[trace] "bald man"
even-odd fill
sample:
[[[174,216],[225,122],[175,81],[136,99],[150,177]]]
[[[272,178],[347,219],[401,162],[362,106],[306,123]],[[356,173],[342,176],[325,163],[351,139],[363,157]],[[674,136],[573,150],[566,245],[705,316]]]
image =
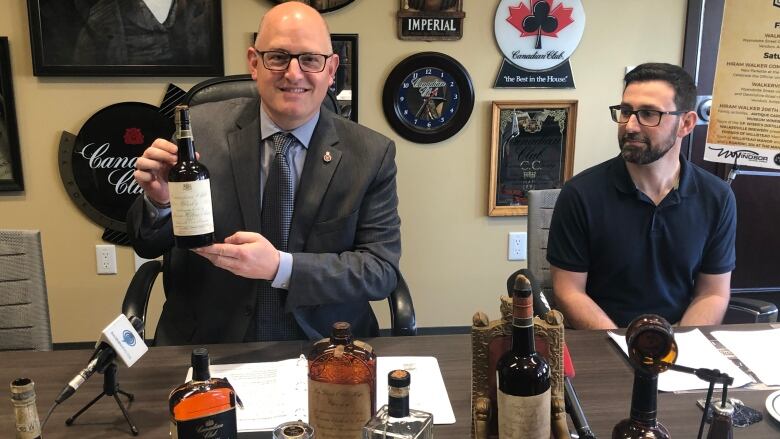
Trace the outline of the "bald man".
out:
[[[340,61],[333,53],[328,30],[323,18],[312,8],[296,1],[274,6],[261,20],[255,44],[246,51],[249,69],[261,99],[240,98],[194,106],[191,115],[193,132],[200,159],[210,170],[216,244],[192,251],[173,248],[167,173],[176,160],[176,145],[158,138],[138,160],[134,177],[146,194],[135,202],[128,215],[128,226],[135,250],[143,257],[166,256],[166,300],[156,335],[158,344],[218,343],[278,339],[317,339],[327,336],[334,321],[348,321],[358,337],[376,335],[379,328],[368,301],[387,299],[399,281],[400,221],[397,211],[395,144],[387,138],[320,107]],[[264,191],[276,152],[273,140],[279,132],[288,134],[292,144],[283,154],[291,173],[295,204],[285,249],[276,247],[262,232]]]

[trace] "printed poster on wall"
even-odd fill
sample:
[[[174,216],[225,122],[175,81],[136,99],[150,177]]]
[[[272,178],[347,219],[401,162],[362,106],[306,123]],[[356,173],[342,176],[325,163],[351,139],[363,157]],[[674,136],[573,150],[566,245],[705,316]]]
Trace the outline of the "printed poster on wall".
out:
[[[704,158],[708,161],[776,169],[780,169],[780,0],[726,0],[715,78],[710,121]]]

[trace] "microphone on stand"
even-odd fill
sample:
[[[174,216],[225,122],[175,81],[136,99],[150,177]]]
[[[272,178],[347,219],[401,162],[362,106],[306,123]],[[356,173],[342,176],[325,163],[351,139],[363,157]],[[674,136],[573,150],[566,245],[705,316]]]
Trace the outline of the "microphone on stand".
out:
[[[139,332],[143,331],[144,323],[140,318],[133,316],[128,320],[126,316],[121,315],[104,330],[99,342],[86,367],[74,376],[55,399],[55,404],[59,404],[71,397],[81,385],[85,382],[96,372],[102,373],[116,358],[118,354],[129,368],[147,349],[142,339],[140,343],[143,347],[142,351],[131,356],[128,346],[132,348],[137,344],[136,340],[140,339]],[[117,337],[113,332],[119,332],[122,338]],[[126,326],[132,325],[133,334]]]

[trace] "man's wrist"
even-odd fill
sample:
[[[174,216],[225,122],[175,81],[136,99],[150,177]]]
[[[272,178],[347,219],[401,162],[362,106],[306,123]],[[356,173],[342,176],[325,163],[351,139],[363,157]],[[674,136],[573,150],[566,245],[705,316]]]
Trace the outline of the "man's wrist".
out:
[[[166,209],[171,207],[170,201],[169,201],[165,203],[160,203],[156,201],[152,198],[147,196],[148,201],[155,207],[158,209]]]

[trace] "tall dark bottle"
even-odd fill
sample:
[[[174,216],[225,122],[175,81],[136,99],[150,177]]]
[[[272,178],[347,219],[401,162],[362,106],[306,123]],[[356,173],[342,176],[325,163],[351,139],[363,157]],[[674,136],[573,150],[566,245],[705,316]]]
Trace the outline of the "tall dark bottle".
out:
[[[613,428],[612,439],[669,439],[670,435],[667,429],[657,419],[657,388],[658,374],[668,369],[676,360],[678,351],[671,325],[660,316],[647,314],[639,316],[630,323],[626,331],[626,339],[630,361],[635,370],[635,374],[632,395],[630,417],[621,421]]]
[[[547,362],[535,349],[533,318],[533,300],[530,282],[523,275],[518,275],[515,281],[513,292],[512,347],[497,362],[496,368],[498,387],[497,392],[499,437],[503,439],[536,438],[550,438],[551,420],[551,391],[550,368]]]
[[[209,245],[214,242],[214,230],[209,173],[206,167],[197,160],[190,123],[189,108],[185,105],[180,105],[175,108],[176,133],[178,152],[178,160],[168,175],[170,198],[175,245],[180,248],[195,248]]]

